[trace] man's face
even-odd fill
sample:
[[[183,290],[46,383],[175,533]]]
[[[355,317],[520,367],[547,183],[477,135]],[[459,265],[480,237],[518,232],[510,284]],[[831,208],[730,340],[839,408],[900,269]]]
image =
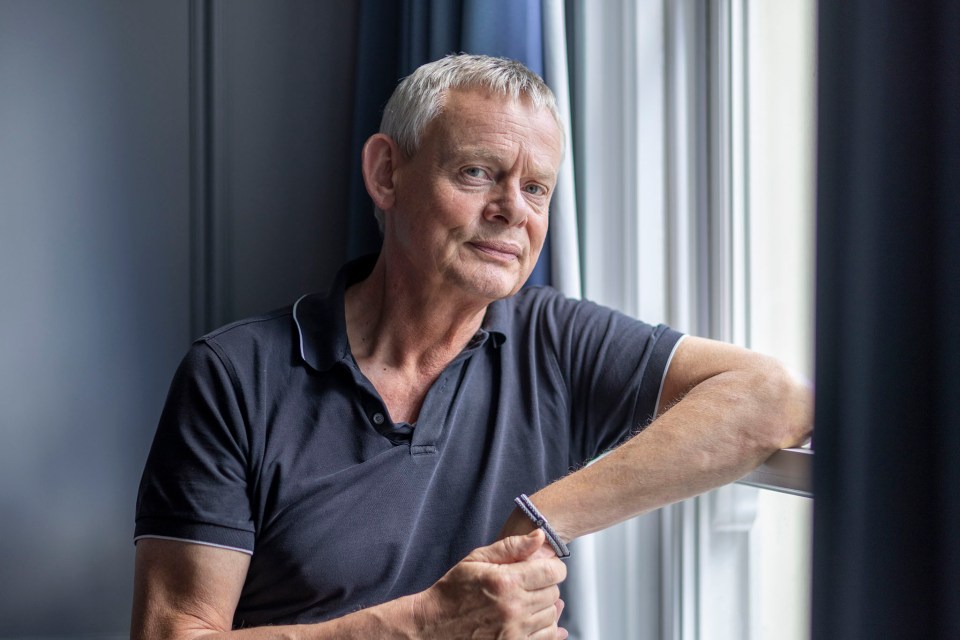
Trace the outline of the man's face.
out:
[[[479,90],[454,90],[449,93],[441,114],[426,127],[419,150],[411,157],[400,161],[395,174],[395,203],[387,215],[384,250],[394,249],[409,277],[414,277],[428,289],[445,295],[463,295],[484,303],[516,293],[529,276],[540,253],[548,226],[548,210],[562,154],[562,135],[550,111]]]

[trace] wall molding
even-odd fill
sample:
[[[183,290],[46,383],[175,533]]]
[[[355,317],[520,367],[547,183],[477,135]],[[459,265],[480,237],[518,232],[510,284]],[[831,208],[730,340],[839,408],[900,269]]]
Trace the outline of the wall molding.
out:
[[[215,83],[217,59],[216,53],[217,37],[216,21],[217,13],[214,0],[190,0],[189,71],[190,93],[189,121],[190,141],[190,323],[191,335],[195,337],[207,332],[224,322],[223,256],[225,237],[222,231],[223,216],[219,212],[220,194],[217,188],[216,144],[218,140],[215,113],[217,104]]]

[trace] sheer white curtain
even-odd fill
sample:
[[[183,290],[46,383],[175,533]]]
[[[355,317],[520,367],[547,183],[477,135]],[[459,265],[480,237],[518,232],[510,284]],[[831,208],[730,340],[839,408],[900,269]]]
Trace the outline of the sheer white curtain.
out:
[[[667,321],[667,186],[665,178],[665,19],[663,2],[616,0],[602,3],[577,0],[565,7],[563,0],[544,0],[545,79],[557,93],[564,118],[574,114],[574,123],[567,122],[568,147],[551,219],[555,285],[570,296],[583,295],[654,323]],[[576,541],[565,591],[570,601],[567,626],[575,640],[622,638],[656,638],[661,636],[662,514],[653,513]],[[565,16],[572,20],[568,31]]]
[[[680,330],[705,335],[717,334],[715,286],[711,286],[711,245],[726,237],[705,219],[713,194],[706,136],[708,111],[704,91],[708,14],[698,0],[568,0],[569,29],[564,29],[562,0],[544,0],[547,81],[554,89],[572,87],[569,97],[561,96],[561,110],[573,114],[568,160],[575,154],[576,202],[579,207],[579,220],[568,202],[555,208],[552,220],[555,241],[554,262],[566,262],[577,250],[565,231],[578,228],[583,296],[653,323],[665,322]],[[568,628],[576,640],[629,639],[687,640],[699,637],[700,574],[697,557],[704,552],[697,527],[706,512],[700,501],[691,501],[654,512],[575,542],[567,588],[570,601]],[[557,282],[570,296],[579,294],[565,278]],[[568,65],[562,50],[571,53]],[[732,282],[732,272],[722,276]]]
[[[568,133],[567,146],[552,202],[550,228],[552,252],[551,274],[553,286],[568,296],[576,298],[581,297],[581,267],[578,240],[578,223],[574,174],[574,152],[571,137],[570,81],[568,71],[568,47],[564,4],[563,0],[543,0],[542,8],[545,79],[555,93],[565,129]]]

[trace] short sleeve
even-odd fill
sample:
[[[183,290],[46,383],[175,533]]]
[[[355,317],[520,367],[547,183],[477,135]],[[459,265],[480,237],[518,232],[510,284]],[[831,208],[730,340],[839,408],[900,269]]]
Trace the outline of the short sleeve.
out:
[[[137,502],[135,540],[147,537],[171,538],[225,547],[252,553],[254,546],[254,528],[248,486],[250,445],[238,387],[226,361],[205,341],[198,341],[191,348],[181,363],[173,379],[141,480]]]
[[[559,295],[551,300],[544,318],[552,325],[547,332],[551,337],[559,368],[568,388],[571,421],[570,425],[571,463],[576,464],[595,457],[642,429],[655,418],[661,390],[673,353],[684,335],[664,325],[652,325],[589,301],[572,300]]]

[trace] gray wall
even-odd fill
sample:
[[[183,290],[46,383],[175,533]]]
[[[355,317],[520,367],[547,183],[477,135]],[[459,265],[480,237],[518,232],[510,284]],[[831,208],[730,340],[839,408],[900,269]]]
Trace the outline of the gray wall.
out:
[[[133,557],[132,531],[136,486],[171,374],[193,336],[223,322],[290,302],[300,293],[321,288],[344,257],[356,10],[350,2],[55,0],[0,0],[0,638],[57,636],[122,637],[128,630]]]

